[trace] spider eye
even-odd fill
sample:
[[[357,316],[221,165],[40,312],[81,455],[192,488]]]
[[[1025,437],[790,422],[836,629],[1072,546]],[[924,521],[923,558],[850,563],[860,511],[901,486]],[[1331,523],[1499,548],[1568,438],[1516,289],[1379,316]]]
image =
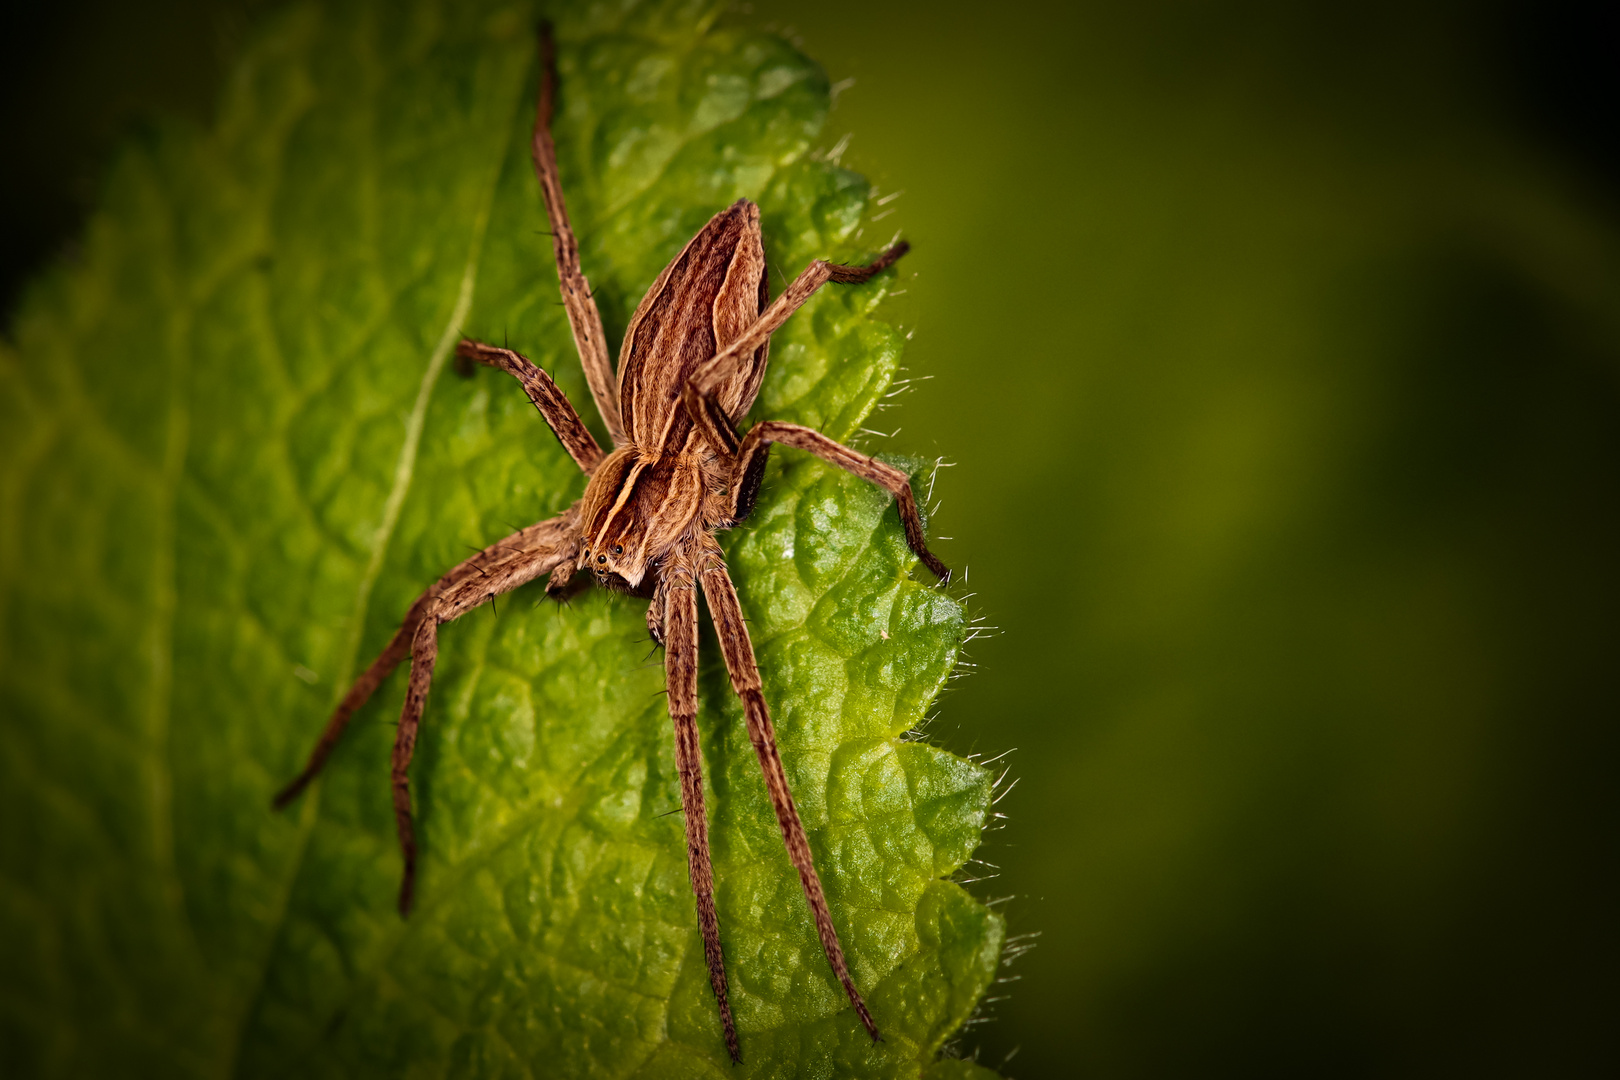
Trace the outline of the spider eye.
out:
[[[608,560],[606,555],[600,555],[597,557],[599,563],[604,563]]]
[[[612,548],[613,554],[617,555],[622,554],[623,550],[623,545],[616,545]]]

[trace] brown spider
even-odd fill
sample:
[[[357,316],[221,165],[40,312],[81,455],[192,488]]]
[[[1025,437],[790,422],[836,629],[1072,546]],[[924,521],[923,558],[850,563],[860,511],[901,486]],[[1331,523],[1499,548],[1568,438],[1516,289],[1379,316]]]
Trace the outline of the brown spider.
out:
[[[589,573],[598,585],[651,600],[646,623],[663,648],[692,883],[709,974],[732,1059],[741,1061],[718,930],[696,724],[698,651],[697,588],[702,587],[790,858],[795,865],[829,963],[873,1040],[879,1032],[850,976],[785,774],[738,598],[714,533],[744,521],[753,507],[771,442],[806,450],[894,493],[910,550],[943,582],[950,572],[928,549],[907,474],[796,424],[762,420],[739,437],[735,424],[746,415],[762,384],[771,333],[826,282],[860,283],[890,266],[909,249],[901,241],[868,266],[847,268],[816,259],[770,303],[757,206],[744,198],[714,216],[662,272],[640,303],[626,330],[615,379],[599,315],[580,265],[561,190],[550,131],[555,79],[553,42],[541,28],[542,76],[531,151],[552,228],[561,291],[589,386],[615,447],[605,455],[566,397],[540,368],[515,351],[469,340],[457,344],[458,361],[499,367],[518,379],[565,449],[590,478],[583,497],[558,517],[523,528],[451,569],[413,603],[397,633],[340,702],[303,770],[274,800],[279,809],[295,798],[323,766],[350,718],[408,654],[411,676],[392,757],[393,804],[404,863],[399,905],[402,916],[412,907],[416,854],[407,775],[436,659],[438,627],[546,573],[551,596],[564,597],[577,574]]]

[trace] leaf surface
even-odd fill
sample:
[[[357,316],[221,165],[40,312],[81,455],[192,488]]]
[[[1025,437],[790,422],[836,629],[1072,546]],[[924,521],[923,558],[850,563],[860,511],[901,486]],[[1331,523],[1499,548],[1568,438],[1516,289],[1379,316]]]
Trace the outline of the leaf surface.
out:
[[[418,913],[402,921],[392,909],[400,869],[386,780],[403,673],[358,716],[320,783],[284,815],[269,812],[269,796],[295,771],[349,680],[381,647],[416,594],[468,551],[572,503],[585,483],[514,382],[490,370],[462,379],[445,362],[459,333],[509,342],[549,369],[582,410],[591,401],[569,339],[527,148],[535,75],[532,11],[519,5],[296,6],[272,19],[241,58],[212,132],[160,128],[121,158],[88,231],[83,260],[36,285],[0,357],[0,969],[0,1036],[24,1075],[918,1076],[973,1010],[999,963],[1002,922],[948,878],[976,848],[991,791],[984,769],[902,735],[919,724],[954,665],[964,626],[960,605],[920,580],[887,495],[791,452],[777,452],[755,518],[724,538],[758,650],[789,774],[842,937],[886,1041],[869,1042],[828,971],[707,628],[700,721],[710,791],[720,919],[746,1062],[730,1067],[706,979],[689,885],[660,659],[647,642],[642,603],[591,592],[559,611],[530,586],[447,627],[412,777],[423,855]],[[829,102],[824,74],[779,38],[714,28],[710,4],[585,6],[557,14],[561,92],[556,130],[565,190],[610,335],[616,339],[642,290],[710,213],[744,195],[760,202],[775,287],[814,256],[860,261],[888,239],[863,233],[868,184],[812,156]],[[893,277],[823,291],[774,338],[771,374],[753,415],[795,420],[848,440],[896,375],[901,335],[874,314]]]

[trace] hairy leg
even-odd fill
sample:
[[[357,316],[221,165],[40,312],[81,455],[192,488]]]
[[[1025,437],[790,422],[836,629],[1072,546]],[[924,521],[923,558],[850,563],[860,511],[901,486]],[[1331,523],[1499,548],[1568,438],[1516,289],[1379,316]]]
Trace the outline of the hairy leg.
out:
[[[722,389],[740,376],[758,348],[826,282],[862,283],[891,266],[909,250],[909,244],[903,241],[896,244],[871,264],[858,267],[843,266],[815,259],[766,309],[753,324],[723,350],[696,368],[683,390],[683,401],[692,420],[704,430],[714,450],[735,453],[740,443],[734,425],[719,407],[718,398]]]
[[[411,650],[415,636],[423,621],[445,622],[554,568],[573,555],[578,543],[578,508],[572,507],[563,514],[520,530],[457,565],[415,601],[401,626],[380,655],[353,684],[335,710],[301,773],[275,797],[273,805],[279,810],[295,799],[321,770],[353,715]]]
[[[543,24],[540,33],[541,74],[531,154],[549,218],[562,297],[590,389],[615,446],[627,442],[618,404],[617,389],[602,323],[587,280],[580,267],[577,241],[572,231],[562,191],[550,129],[554,108],[556,77],[554,43],[550,23]]]
[[[414,900],[416,849],[408,783],[408,768],[413,756],[417,733],[429,691],[437,652],[437,625],[450,622],[489,601],[558,568],[577,551],[577,513],[572,507],[567,514],[529,529],[538,530],[531,545],[504,550],[500,543],[491,548],[501,555],[438,593],[416,628],[411,645],[412,671],[392,758],[392,786],[395,815],[404,864],[399,904],[401,915],[408,915]]]
[[[545,588],[548,598],[565,605],[576,596],[590,589],[595,584],[589,574],[578,574],[574,553],[570,552],[564,562],[558,565],[552,572]]]
[[[908,547],[942,583],[950,580],[950,570],[928,550],[920,513],[907,475],[899,469],[851,449],[810,428],[779,421],[764,421],[752,426],[736,452],[731,491],[734,500],[733,521],[746,517],[757,491],[769,445],[775,443],[807,451],[859,477],[884,488],[895,496]]]
[[[648,607],[646,619],[650,637],[656,645],[662,647],[666,646],[666,631],[669,609],[672,574],[666,572],[660,578]],[[690,583],[690,573],[683,575],[683,581]]]
[[[418,624],[422,621],[422,609],[431,598],[431,592],[418,599],[385,649],[351,686],[327,723],[303,770],[274,797],[272,806],[279,811],[294,800],[320,771],[338,742],[350,719],[409,653],[411,640]]]
[[[774,730],[762,692],[758,668],[735,589],[717,549],[703,561],[700,576],[734,690],[743,702],[748,733],[757,755],[789,857],[796,868],[822,944],[830,965],[862,1022],[875,1042],[879,1039],[879,1032],[851,977],[812,858],[811,850],[791,793],[775,739]]]
[[[457,345],[456,354],[459,359],[483,364],[503,370],[514,376],[523,386],[530,399],[564,448],[586,474],[591,473],[603,456],[599,446],[565,395],[545,372],[520,353],[464,338]]]
[[[408,769],[414,753],[417,734],[430,687],[437,654],[437,631],[439,620],[436,611],[420,621],[412,638],[410,680],[391,758],[391,789],[397,829],[403,857],[403,872],[398,904],[401,915],[408,915],[413,905],[417,854],[409,788]]]
[[[729,1001],[727,977],[720,943],[702,778],[702,762],[696,718],[697,704],[698,633],[696,588],[688,572],[659,591],[666,598],[664,627],[666,676],[687,841],[689,870],[711,986],[716,996],[728,1051],[734,1063],[741,1060],[737,1033]]]

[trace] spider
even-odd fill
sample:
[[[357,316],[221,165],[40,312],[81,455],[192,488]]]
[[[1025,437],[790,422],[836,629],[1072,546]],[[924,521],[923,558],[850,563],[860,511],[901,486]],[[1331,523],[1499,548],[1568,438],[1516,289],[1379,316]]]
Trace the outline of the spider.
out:
[[[531,153],[550,222],[562,296],[592,396],[614,444],[605,455],[567,398],[537,365],[513,350],[463,338],[456,348],[459,365],[486,364],[515,376],[570,456],[589,478],[583,497],[560,515],[519,530],[452,568],[413,603],[395,635],[339,703],[301,773],[274,799],[277,809],[290,803],[320,771],[352,716],[407,655],[411,661],[409,683],[392,757],[393,804],[404,866],[398,905],[403,916],[412,909],[417,855],[407,775],[434,670],[439,626],[545,574],[554,599],[590,583],[649,600],[646,625],[663,649],[687,844],[689,871],[709,975],[731,1059],[741,1061],[717,922],[697,727],[698,589],[702,589],[790,859],[798,874],[829,964],[873,1040],[879,1032],[850,975],[780,757],[738,596],[714,534],[744,521],[754,505],[771,443],[805,450],[893,493],[909,547],[943,583],[950,572],[928,549],[908,475],[803,426],[767,419],[737,432],[762,385],[771,334],[824,283],[862,283],[892,265],[910,249],[902,240],[869,265],[850,268],[815,259],[774,302],[769,299],[758,207],[744,198],[716,214],[659,275],[628,322],[615,375],[565,207],[550,130],[556,79],[552,34],[544,25],[540,31],[541,76]]]

